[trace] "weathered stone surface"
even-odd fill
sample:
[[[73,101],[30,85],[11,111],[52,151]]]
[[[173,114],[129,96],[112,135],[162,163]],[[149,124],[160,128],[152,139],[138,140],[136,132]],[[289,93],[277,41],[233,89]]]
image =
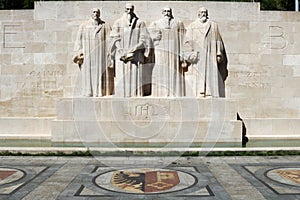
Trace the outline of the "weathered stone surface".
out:
[[[208,7],[210,18],[218,23],[228,56],[228,65],[229,75],[226,81],[226,98],[237,99],[239,115],[245,119],[249,134],[272,135],[272,131],[266,131],[264,126],[257,130],[255,124],[249,121],[251,119],[275,119],[280,118],[296,120],[300,118],[299,84],[300,68],[299,58],[300,52],[299,22],[300,18],[300,13],[288,12],[260,11],[258,3],[217,2],[167,2],[173,10],[174,15],[187,26],[197,17],[197,11],[200,6]],[[35,10],[18,10],[10,11],[0,10],[1,23],[0,46],[0,85],[1,89],[0,96],[0,117],[12,116],[17,118],[38,116],[43,117],[56,115],[55,104],[58,98],[77,96],[80,92],[79,87],[80,79],[78,67],[72,61],[74,43],[78,26],[89,17],[91,7],[102,7],[101,18],[111,24],[124,13],[124,6],[126,2],[121,1],[113,2],[78,1],[54,2],[40,2],[35,2]],[[147,1],[147,2],[138,1],[134,2],[136,14],[149,25],[153,21],[159,19],[162,8],[166,2]],[[295,133],[286,126],[287,120],[282,120],[282,133]],[[40,107],[42,99],[46,99],[48,106]]]
[[[52,124],[52,141],[59,142],[65,142],[104,143],[111,142],[152,143],[182,143],[213,142],[241,142],[241,122],[236,121],[236,115],[238,108],[237,102],[234,100],[220,98],[216,99],[173,98],[125,98],[109,98],[68,98],[60,100],[57,105],[57,118]]]
[[[1,118],[0,123],[1,130],[0,131],[0,139],[3,140],[17,139],[30,140],[35,140],[33,139],[42,140],[49,140],[51,137],[51,122],[55,118],[21,118],[11,117],[9,118]]]

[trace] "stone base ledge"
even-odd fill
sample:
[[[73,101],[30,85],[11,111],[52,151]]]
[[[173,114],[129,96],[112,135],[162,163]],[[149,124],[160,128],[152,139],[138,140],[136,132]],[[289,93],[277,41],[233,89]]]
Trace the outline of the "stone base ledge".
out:
[[[247,136],[250,140],[253,139],[300,139],[300,118],[243,118],[247,131]]]
[[[57,102],[57,118],[52,124],[52,142],[65,143],[79,142],[105,144],[109,143],[118,144],[125,143],[134,145],[135,144],[156,144],[160,143],[164,144],[173,143],[187,144],[208,142],[212,143],[216,142],[241,143],[242,139],[242,126],[241,122],[236,120],[238,108],[237,101],[233,99],[219,98],[193,98],[189,97],[171,98],[145,97],[123,98],[114,97],[92,98],[87,98],[77,97],[75,98],[63,98]]]
[[[24,139],[29,140],[33,139],[42,140],[47,140],[51,138],[51,123],[55,118],[51,117],[47,118],[43,118],[17,117],[9,117],[7,118],[0,118],[0,139]]]
[[[271,135],[252,135],[248,136],[247,134],[247,136],[250,141],[253,140],[267,140],[265,141],[272,140],[300,140],[300,136],[299,134],[297,135],[275,135],[277,136]]]
[[[8,134],[1,134],[0,136],[0,140],[51,140],[51,135],[41,135],[43,134],[36,135],[20,134],[12,134],[14,135]]]
[[[152,122],[149,124],[136,121],[87,121],[55,120],[52,124],[52,142],[65,142],[100,143],[134,143],[132,144],[140,143],[144,143],[148,144],[153,143],[183,143],[187,144],[209,142],[209,143],[232,142],[241,143],[242,132],[242,123],[239,121],[226,121],[220,122],[216,121],[211,122],[205,121],[192,121],[176,122],[172,121],[162,122]]]

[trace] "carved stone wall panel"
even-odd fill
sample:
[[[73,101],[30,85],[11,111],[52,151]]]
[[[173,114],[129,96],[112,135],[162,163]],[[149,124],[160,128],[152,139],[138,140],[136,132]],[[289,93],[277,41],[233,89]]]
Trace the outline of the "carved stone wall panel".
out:
[[[238,110],[242,118],[300,118],[299,86],[300,66],[299,60],[300,50],[299,24],[300,14],[295,12],[259,11],[259,3],[217,2],[200,1],[196,2],[177,2],[138,1],[134,2],[136,14],[149,26],[151,22],[161,17],[161,10],[166,4],[172,8],[175,19],[181,19],[186,27],[196,18],[198,7],[203,6],[208,7],[210,19],[218,23],[228,56],[228,63],[229,75],[226,81],[226,98],[235,98],[239,105]],[[0,16],[1,20],[0,27],[0,117],[39,117],[56,116],[56,109],[55,104],[58,98],[80,97],[80,71],[77,65],[72,64],[73,48],[77,30],[79,25],[90,16],[90,9],[94,7],[102,8],[101,17],[111,25],[121,16],[124,11],[125,1],[100,1],[86,1],[46,2],[36,1],[34,10],[0,10]],[[121,111],[126,110],[127,115],[122,116],[127,120],[131,114],[137,120],[149,118],[149,115],[165,117],[163,113],[172,104],[166,105],[162,104],[163,109],[153,109],[149,103],[141,102],[137,107],[131,108],[120,107]],[[189,113],[183,113],[175,119],[185,118]],[[96,116],[103,118],[103,114],[99,111]],[[205,115],[200,113],[200,117],[208,117]]]

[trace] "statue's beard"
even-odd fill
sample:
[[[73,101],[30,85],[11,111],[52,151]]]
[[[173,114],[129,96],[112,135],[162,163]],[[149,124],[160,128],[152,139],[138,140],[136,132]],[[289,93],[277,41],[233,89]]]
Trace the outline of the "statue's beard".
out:
[[[130,22],[133,18],[133,15],[129,13],[127,14],[127,18]]]
[[[170,20],[171,18],[171,16],[167,14],[163,16],[165,17],[163,18]]]
[[[99,19],[96,17],[92,17],[92,18],[94,25],[98,25]]]
[[[95,15],[93,15],[90,17],[94,20],[97,20],[99,18]]]
[[[166,15],[165,14],[164,19],[165,28],[170,28],[170,26],[171,16]]]
[[[205,16],[201,16],[200,19],[201,22],[206,22],[207,21],[207,17]]]

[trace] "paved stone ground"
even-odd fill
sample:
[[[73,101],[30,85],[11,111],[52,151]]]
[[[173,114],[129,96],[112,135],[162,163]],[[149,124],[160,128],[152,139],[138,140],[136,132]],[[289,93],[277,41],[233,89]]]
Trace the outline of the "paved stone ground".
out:
[[[128,199],[132,200],[139,199],[224,199],[252,199],[259,200],[266,199],[273,200],[280,199],[291,200],[300,199],[300,156],[249,157],[125,157],[22,157],[8,156],[0,158],[0,199],[48,200],[55,199],[67,200],[106,199]]]

